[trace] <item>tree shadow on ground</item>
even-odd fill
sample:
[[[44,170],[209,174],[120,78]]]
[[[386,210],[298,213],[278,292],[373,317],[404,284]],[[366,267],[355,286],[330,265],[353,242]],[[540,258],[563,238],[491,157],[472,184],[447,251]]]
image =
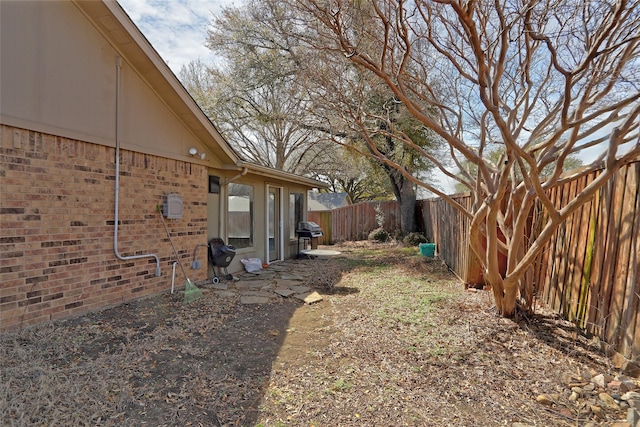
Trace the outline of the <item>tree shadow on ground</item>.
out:
[[[126,303],[65,321],[47,324],[2,336],[3,375],[10,383],[11,393],[3,403],[2,412],[12,419],[23,418],[23,425],[48,424],[55,419],[66,425],[82,424],[133,426],[143,425],[254,425],[258,419],[259,407],[270,379],[272,368],[288,335],[292,316],[305,304],[298,300],[275,297],[263,304],[241,304],[239,295],[223,296],[205,285],[202,298],[190,303],[183,303],[184,293],[180,290]],[[359,292],[354,288],[341,288],[338,283],[342,273],[354,268],[358,263],[339,263],[338,273],[332,278],[329,288],[317,288],[318,293],[339,296]],[[50,384],[50,390],[42,390],[41,384]],[[292,268],[308,268],[304,262]],[[34,411],[24,411],[26,407],[41,408]],[[309,327],[315,320],[308,315]]]
[[[601,360],[593,359],[604,355],[598,340],[558,314],[546,312],[547,313],[529,313],[519,312],[517,316],[516,321],[520,328],[527,331],[552,348],[580,361],[587,364],[598,364]]]

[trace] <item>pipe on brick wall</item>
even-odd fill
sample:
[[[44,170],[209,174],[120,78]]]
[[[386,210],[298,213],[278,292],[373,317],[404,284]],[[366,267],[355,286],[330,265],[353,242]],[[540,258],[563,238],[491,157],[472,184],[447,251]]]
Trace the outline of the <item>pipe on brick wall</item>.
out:
[[[172,275],[171,290],[171,294],[175,293],[174,292],[174,288],[175,278],[176,265],[179,263],[176,261],[174,261],[172,268]]]
[[[144,254],[129,256],[124,256],[119,253],[118,246],[119,202],[120,167],[120,150],[119,127],[120,75],[122,63],[121,57],[117,56],[116,59],[116,94],[115,117],[115,195],[114,218],[114,251],[117,258],[124,261],[143,258],[154,258],[156,263],[156,277],[159,277],[161,274],[159,257],[154,254]]]

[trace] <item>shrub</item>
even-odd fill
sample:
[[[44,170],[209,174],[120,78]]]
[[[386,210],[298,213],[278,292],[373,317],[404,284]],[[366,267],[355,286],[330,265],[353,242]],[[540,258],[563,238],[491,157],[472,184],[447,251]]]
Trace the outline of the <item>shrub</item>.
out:
[[[368,240],[381,242],[385,242],[389,240],[389,233],[382,228],[378,228],[371,231],[368,236]]]
[[[405,232],[401,229],[396,229],[393,234],[394,239],[399,243],[402,243],[407,233]]]
[[[410,232],[404,237],[402,241],[405,246],[416,246],[420,244],[421,243],[427,243],[427,239],[426,238],[422,233],[416,232]]]

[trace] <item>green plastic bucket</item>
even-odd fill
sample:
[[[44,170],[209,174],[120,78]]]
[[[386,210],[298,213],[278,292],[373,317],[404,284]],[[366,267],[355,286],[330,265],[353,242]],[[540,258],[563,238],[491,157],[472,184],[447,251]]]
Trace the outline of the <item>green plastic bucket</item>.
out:
[[[436,247],[436,243],[422,243],[419,245],[420,249],[420,254],[423,256],[430,257],[434,257]]]

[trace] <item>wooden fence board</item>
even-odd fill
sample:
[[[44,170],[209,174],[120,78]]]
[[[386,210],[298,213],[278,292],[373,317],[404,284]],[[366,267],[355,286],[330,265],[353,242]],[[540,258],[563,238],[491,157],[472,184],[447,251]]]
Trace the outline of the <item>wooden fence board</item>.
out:
[[[593,255],[595,247],[595,240],[597,225],[598,197],[589,202],[584,212],[582,232],[583,239],[579,240],[584,242],[584,256],[580,265],[581,269],[579,286],[578,303],[576,314],[576,321],[580,327],[585,328],[587,322],[588,310],[588,306],[590,298],[589,288],[591,271],[592,271]],[[589,185],[595,177],[592,173],[586,176],[585,187]]]
[[[569,309],[567,313],[567,318],[572,321],[576,320],[579,306],[580,294],[580,288],[582,276],[582,266],[584,262],[586,234],[588,230],[588,220],[584,217],[588,214],[590,203],[587,203],[578,209],[572,216],[574,217],[573,226],[571,232],[571,246],[569,262],[570,267],[567,272],[565,286],[569,287]],[[576,190],[574,197],[581,192],[586,186],[586,176],[575,180]]]
[[[627,261],[627,272],[624,278],[626,287],[625,302],[625,309],[621,324],[621,328],[623,335],[621,341],[617,346],[619,353],[628,358],[632,358],[634,336],[636,329],[635,317],[639,298],[638,294],[640,286],[636,273],[638,270],[638,259],[640,256],[639,238],[640,232],[640,168],[635,168],[627,170],[627,181],[628,185],[627,192],[632,199],[635,194],[635,203],[631,204],[630,209],[625,213],[625,217],[628,218],[630,224],[629,233],[629,257]]]
[[[614,299],[615,290],[614,288],[616,260],[618,256],[619,242],[619,238],[609,238],[610,243],[607,247],[607,253],[613,256],[613,260],[604,264],[603,286],[604,303],[603,307],[604,325],[603,336],[605,340],[611,337],[612,330],[616,329],[618,325],[618,320],[615,316],[616,312],[615,307],[612,306]],[[614,187],[611,193],[611,213],[612,219],[609,224],[610,226],[608,231],[609,237],[620,235],[621,227],[621,217],[622,213],[621,208],[621,204],[624,194],[624,175],[617,174],[612,182]]]
[[[550,279],[552,276],[553,264],[556,254],[555,254],[557,245],[555,244],[557,240],[557,231],[550,240],[550,243],[545,251],[548,254],[544,274],[541,278],[545,291],[543,295],[543,300],[548,306],[552,306],[555,299],[555,290],[551,284]],[[550,193],[550,199],[555,205],[560,190],[557,188],[553,188]],[[545,212],[545,216],[549,222],[550,220],[549,212]],[[541,206],[540,209],[544,209]]]
[[[544,279],[547,287],[547,294],[548,298],[546,301],[547,305],[553,307],[556,300],[557,289],[554,285],[553,281],[554,273],[554,263],[557,257],[558,248],[561,248],[558,243],[559,237],[558,238],[559,233],[556,231],[553,238],[550,241],[551,245],[548,245],[549,253],[548,263],[546,271],[546,275]],[[551,199],[555,206],[558,206],[561,202],[562,188],[554,188],[551,193],[554,198]]]
[[[610,319],[608,323],[609,328],[605,336],[606,342],[617,348],[622,336],[624,335],[626,326],[622,324],[623,305],[625,306],[625,299],[628,298],[626,286],[627,282],[628,265],[630,252],[631,235],[634,219],[632,216],[632,211],[625,210],[625,199],[632,197],[635,201],[635,194],[630,194],[633,189],[633,178],[630,170],[626,169],[628,173],[620,177],[620,199],[615,201],[620,212],[619,231],[617,242],[618,248],[612,270],[612,293],[610,307]]]
[[[599,315],[598,322],[599,334],[604,334],[608,317],[608,309],[607,305],[609,301],[608,285],[609,263],[607,263],[607,254],[615,254],[615,240],[613,237],[616,225],[615,218],[613,214],[613,210],[615,189],[615,182],[613,179],[607,186],[604,195],[602,215],[607,218],[606,227],[603,231],[603,237],[604,244],[602,248],[602,255],[599,279],[600,288],[598,304],[598,311]]]
[[[575,219],[573,225],[571,232],[571,240],[570,267],[567,273],[567,286],[569,286],[569,299],[570,303],[567,318],[572,321],[576,321],[579,308],[580,292],[580,287],[582,276],[582,270],[580,267],[584,264],[585,244],[585,235],[588,229],[586,215],[588,216],[589,202],[578,209],[573,215]],[[576,194],[580,193],[585,187],[586,183],[586,176],[576,180]]]
[[[557,228],[555,235],[555,243],[552,247],[554,251],[554,258],[552,258],[549,271],[551,280],[550,282],[552,297],[550,304],[554,311],[561,312],[562,302],[562,290],[558,285],[558,275],[560,270],[560,266],[563,256],[562,256],[565,248],[564,241],[564,236],[566,225],[564,224]],[[560,186],[557,190],[555,203],[557,207],[562,207],[564,203],[568,189]]]
[[[634,231],[635,245],[633,246],[632,257],[630,281],[634,286],[635,291],[634,294],[635,299],[634,312],[635,321],[634,328],[634,334],[630,337],[629,350],[629,358],[637,359],[640,354],[640,192],[640,163],[635,164],[636,186],[636,202],[635,209],[636,217],[634,225]],[[635,270],[633,268],[635,264]]]
[[[535,284],[537,290],[536,294],[539,301],[547,302],[551,291],[546,279],[549,273],[549,264],[553,256],[550,250],[543,250],[539,256],[536,271],[534,272]],[[545,210],[539,205],[534,206],[534,218],[536,221],[536,226],[532,228],[532,232],[536,233],[540,233],[549,220],[549,216]],[[552,189],[550,195],[550,199],[554,200],[555,189]]]
[[[563,231],[563,248],[560,265],[557,273],[559,290],[561,288],[561,301],[560,305],[562,314],[567,317],[570,311],[570,304],[571,306],[570,295],[571,285],[568,281],[568,273],[571,269],[572,239],[572,235],[575,218],[575,213],[567,218],[562,227]],[[566,206],[566,204],[576,196],[576,182],[574,179],[565,189],[562,207]]]
[[[544,272],[547,253],[546,251],[542,251],[536,258],[534,262],[534,269],[532,277],[534,301],[540,300],[540,296],[544,292],[544,288],[541,286],[542,280],[540,278],[544,276]],[[532,210],[532,219],[531,234],[537,234],[539,232],[544,220],[544,216],[540,209],[534,206]],[[531,242],[529,240],[527,248],[530,246]],[[538,302],[534,302],[535,305]]]
[[[602,307],[603,303],[602,290],[603,288],[601,279],[603,274],[603,264],[605,259],[606,247],[608,243],[607,234],[609,219],[607,213],[610,209],[606,206],[610,201],[610,186],[606,185],[594,196],[597,203],[596,209],[597,213],[597,226],[590,281],[590,292],[589,313],[587,327],[587,331],[599,336],[602,330],[603,322]]]
[[[323,236],[320,244],[332,244],[333,240],[332,231],[333,230],[332,223],[333,216],[332,211],[310,211],[307,216],[308,220],[317,224],[318,224],[323,231]]]
[[[561,295],[561,312],[565,317],[568,315],[570,303],[570,294],[571,286],[567,282],[567,275],[571,268],[572,236],[573,226],[575,219],[575,213],[568,217],[563,226],[563,249],[561,257],[561,264],[558,269],[557,273],[558,279],[558,285]],[[562,207],[566,206],[576,195],[575,181],[564,187]]]

